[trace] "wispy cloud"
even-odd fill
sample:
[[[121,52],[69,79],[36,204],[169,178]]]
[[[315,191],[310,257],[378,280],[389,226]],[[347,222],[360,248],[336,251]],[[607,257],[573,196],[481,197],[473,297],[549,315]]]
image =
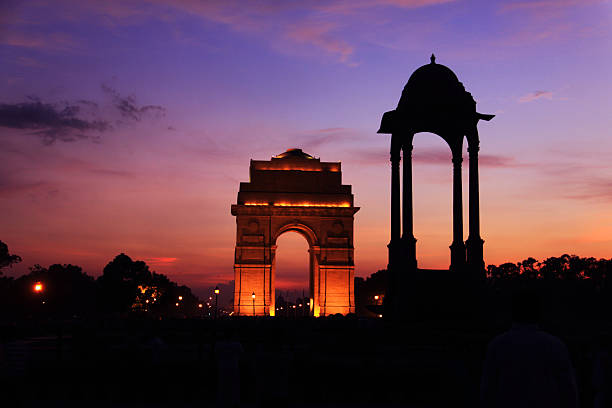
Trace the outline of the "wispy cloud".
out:
[[[153,258],[148,258],[144,259],[145,262],[153,266],[167,265],[175,263],[179,258],[173,257],[151,257]]]
[[[313,151],[328,144],[341,143],[349,139],[354,139],[356,136],[354,129],[337,127],[338,128],[332,128],[318,129],[305,132],[303,136],[300,136],[300,145],[304,149]]]
[[[111,106],[118,118],[112,116],[100,119],[101,110],[97,102],[82,99],[74,102],[42,102],[38,97],[31,97],[25,102],[0,104],[0,127],[30,131],[29,134],[39,136],[45,144],[51,144],[57,141],[68,142],[73,142],[80,139],[87,139],[98,140],[101,134],[115,129],[113,122],[117,125],[133,122],[138,122],[150,116],[157,118],[165,114],[165,109],[157,105],[149,105],[139,106],[134,96],[123,96],[113,88],[103,85],[102,90],[111,97]]]
[[[607,2],[607,0],[541,0],[539,1],[518,1],[505,3],[500,8],[500,12],[508,12],[524,10],[535,12],[547,12],[578,6],[584,6],[592,4],[603,3]]]
[[[104,24],[133,24],[149,18],[162,19],[167,22],[171,22],[181,15],[195,16],[204,20],[225,25],[234,31],[258,35],[273,44],[275,48],[282,52],[293,54],[301,51],[295,48],[305,47],[306,54],[310,55],[309,47],[320,52],[327,58],[352,66],[358,64],[350,59],[355,52],[356,46],[353,40],[345,35],[342,30],[347,22],[346,15],[358,12],[375,11],[386,9],[415,9],[449,3],[456,0],[343,0],[294,2],[282,1],[265,2],[254,0],[208,0],[204,1],[188,0],[149,0],[138,2],[84,0],[76,4],[64,0],[61,15],[66,19],[77,21],[85,14],[93,14]],[[38,39],[36,46],[43,46],[42,42]]]
[[[534,101],[540,99],[547,99],[549,100],[553,99],[553,93],[549,91],[537,90],[539,91],[532,92],[522,96],[518,98],[518,102],[521,103],[526,103]]]
[[[436,148],[431,148],[427,149],[414,149],[412,157],[412,163],[430,165],[442,165],[451,166],[451,154],[450,149]],[[479,154],[479,166],[492,168],[525,167],[533,166],[531,164],[518,162],[515,158],[501,155],[483,154]],[[358,162],[363,165],[381,165],[389,162],[390,154],[386,151],[357,150],[351,156],[354,161]]]
[[[107,94],[111,96],[114,106],[120,114],[122,118],[132,121],[141,121],[143,117],[149,114],[159,118],[165,114],[165,108],[158,105],[151,105],[139,106],[136,104],[136,100],[134,96],[123,96],[114,89],[106,85],[102,85],[102,90]]]
[[[0,44],[17,47],[48,50],[65,51],[75,49],[80,47],[80,42],[72,36],[65,33],[34,33],[15,31],[9,31],[0,36]]]
[[[336,56],[340,62],[347,63],[351,55],[354,51],[354,47],[342,40],[334,37],[333,32],[336,27],[334,23],[326,22],[308,21],[290,28],[286,34],[288,38],[298,43],[305,43],[317,47],[329,54]]]
[[[12,104],[0,104],[0,127],[18,129],[33,130],[32,134],[39,136],[47,144],[51,144],[57,140],[69,142],[88,137],[87,135],[93,133],[97,134],[111,129],[110,122],[103,120],[90,120],[79,118],[81,108],[80,104],[56,104],[44,103],[35,98],[27,102]]]

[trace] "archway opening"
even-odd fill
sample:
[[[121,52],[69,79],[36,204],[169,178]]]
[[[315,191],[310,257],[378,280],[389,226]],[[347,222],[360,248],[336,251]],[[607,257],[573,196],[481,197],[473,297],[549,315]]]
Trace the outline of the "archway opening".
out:
[[[294,317],[307,316],[309,312],[309,307],[311,276],[311,263],[308,242],[299,231],[289,230],[279,236],[276,243],[275,268],[275,315],[282,317]]]
[[[417,241],[417,253],[418,265],[420,269],[447,269],[449,265],[449,246],[452,241],[452,232],[453,168],[451,150],[446,141],[436,134],[425,132],[415,134],[413,142],[413,176],[414,234]]]

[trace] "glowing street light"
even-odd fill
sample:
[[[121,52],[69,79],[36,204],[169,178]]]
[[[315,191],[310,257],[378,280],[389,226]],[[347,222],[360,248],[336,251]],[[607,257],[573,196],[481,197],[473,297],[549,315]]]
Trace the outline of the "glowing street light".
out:
[[[203,304],[201,303],[197,305],[199,306],[197,307],[202,308],[203,306]]]
[[[215,296],[215,319],[217,319],[218,315],[218,296],[220,292],[220,290],[217,285],[214,290]]]
[[[34,288],[34,292],[39,293],[41,293],[43,290],[43,284],[40,282],[36,282],[34,285],[33,290]]]
[[[183,300],[183,297],[182,296],[178,296],[178,300],[181,301]]]
[[[253,316],[255,316],[255,300],[256,296],[254,292],[253,292],[251,296],[252,297],[253,311]]]
[[[178,301],[176,304],[175,302],[176,307],[180,306],[179,305]]]

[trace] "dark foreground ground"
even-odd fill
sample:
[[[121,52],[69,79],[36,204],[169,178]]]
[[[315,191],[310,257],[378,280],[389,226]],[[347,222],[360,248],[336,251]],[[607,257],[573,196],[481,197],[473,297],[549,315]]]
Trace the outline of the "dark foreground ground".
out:
[[[3,325],[1,377],[3,406],[48,407],[190,407],[215,406],[222,376],[232,375],[226,370],[219,370],[219,344],[238,341],[244,350],[239,359],[239,380],[240,386],[230,390],[238,394],[241,406],[349,406],[353,407],[394,406],[432,407],[461,406],[477,406],[481,369],[488,341],[504,327],[486,327],[456,321],[390,323],[383,320],[352,317],[307,318],[294,320],[238,318],[221,320],[154,320],[140,317],[120,319],[96,319],[61,321],[25,321]],[[610,330],[599,322],[574,323],[572,328],[547,327],[568,345],[576,372],[582,407],[593,406],[593,375],[596,359],[606,362],[605,353],[611,347],[606,342]]]

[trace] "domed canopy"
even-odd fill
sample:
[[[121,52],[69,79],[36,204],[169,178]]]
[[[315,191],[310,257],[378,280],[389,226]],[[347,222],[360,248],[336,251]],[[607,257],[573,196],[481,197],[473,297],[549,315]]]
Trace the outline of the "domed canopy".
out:
[[[301,149],[297,148],[293,148],[289,149],[285,152],[275,156],[273,157],[279,159],[288,158],[295,158],[310,159],[314,159],[314,157],[302,151]]]
[[[476,113],[476,103],[470,93],[466,91],[463,85],[452,70],[445,66],[435,62],[435,56],[432,54],[430,63],[420,67],[412,74],[404,88],[396,110],[387,112],[383,116],[379,133],[393,133],[397,131],[410,131],[415,132],[428,131],[440,134],[455,130],[463,130],[480,119],[489,120],[494,116]]]
[[[429,64],[424,65],[413,72],[406,85],[406,88],[416,90],[420,88],[452,88],[457,86],[460,82],[454,72],[449,68],[435,62],[435,55],[432,54]]]
[[[462,105],[463,109],[468,108],[471,103],[475,104],[471,96],[465,89],[463,85],[452,70],[445,66],[435,62],[435,56],[432,54],[430,63],[419,68],[412,74],[403,90],[397,109],[400,110],[413,110],[425,105],[429,108],[440,107],[438,108],[449,109],[452,104],[455,109]]]

